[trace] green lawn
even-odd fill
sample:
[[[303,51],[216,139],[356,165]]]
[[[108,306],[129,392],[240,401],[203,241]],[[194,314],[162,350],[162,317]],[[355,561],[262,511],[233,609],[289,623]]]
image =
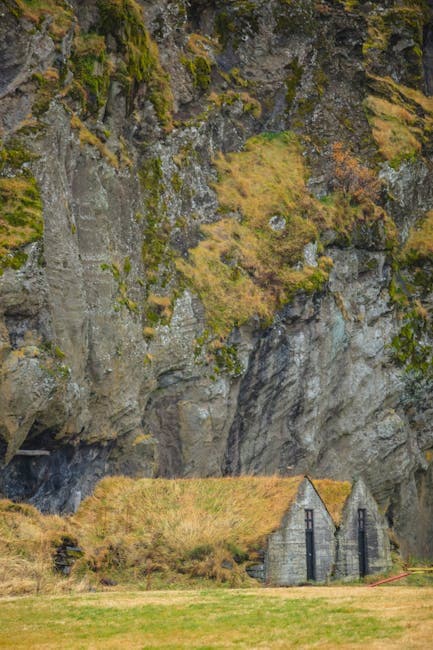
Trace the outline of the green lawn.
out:
[[[109,592],[62,596],[7,598],[0,600],[0,648],[51,649],[145,649],[162,648],[166,650],[236,648],[246,649],[303,648],[427,648],[433,637],[433,589],[407,588],[326,587],[322,588],[279,589],[133,592]]]

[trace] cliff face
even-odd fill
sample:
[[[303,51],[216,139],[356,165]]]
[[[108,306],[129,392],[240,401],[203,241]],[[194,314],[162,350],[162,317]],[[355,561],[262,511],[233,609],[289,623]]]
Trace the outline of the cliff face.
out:
[[[343,479],[363,477],[386,512],[403,546],[419,554],[431,554],[433,432],[431,425],[431,333],[433,229],[433,185],[431,177],[433,18],[427,2],[291,1],[287,0],[171,3],[106,0],[83,2],[4,0],[0,3],[0,212],[0,450],[4,461],[0,489],[6,496],[30,500],[44,510],[71,510],[107,472],[144,476],[213,476],[243,473],[309,473]],[[19,449],[48,449],[50,456],[17,456]]]

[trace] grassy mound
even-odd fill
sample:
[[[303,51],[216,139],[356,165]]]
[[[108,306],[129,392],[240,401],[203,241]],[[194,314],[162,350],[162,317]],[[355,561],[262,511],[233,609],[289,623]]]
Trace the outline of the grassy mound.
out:
[[[0,591],[2,595],[47,592],[59,591],[66,586],[67,581],[63,580],[53,572],[55,550],[62,542],[63,537],[68,534],[67,522],[60,517],[43,515],[30,505],[22,504],[15,504],[7,500],[0,500]]]
[[[278,527],[283,516],[296,494],[303,477],[284,478],[264,477],[189,479],[172,480],[150,479],[133,480],[121,477],[103,479],[92,496],[84,502],[72,521],[86,554],[86,563],[97,573],[117,579],[121,576],[131,579],[160,579],[164,582],[184,582],[191,578],[205,578],[236,585],[249,580],[245,570],[245,562],[257,560],[257,553],[264,547],[267,535]]]

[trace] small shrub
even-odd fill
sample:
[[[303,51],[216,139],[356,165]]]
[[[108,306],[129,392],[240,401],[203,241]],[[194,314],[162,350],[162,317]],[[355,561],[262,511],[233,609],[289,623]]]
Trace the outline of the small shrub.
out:
[[[376,203],[379,198],[381,183],[374,171],[360,164],[358,160],[347,151],[341,142],[338,142],[333,145],[333,154],[335,181],[336,188],[345,194],[350,195],[358,204],[367,200]]]

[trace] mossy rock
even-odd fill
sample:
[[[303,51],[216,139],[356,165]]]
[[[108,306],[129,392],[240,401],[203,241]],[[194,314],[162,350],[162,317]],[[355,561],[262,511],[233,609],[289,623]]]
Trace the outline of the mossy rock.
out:
[[[160,62],[158,48],[145,25],[141,6],[134,0],[98,0],[97,4],[101,19],[100,27],[103,34],[109,34],[113,35],[123,56],[125,67],[119,66],[117,70],[117,77],[124,87],[126,92],[130,111],[138,83],[146,82],[148,88],[149,98],[160,122],[166,131],[170,131],[172,127],[173,98],[168,74],[164,70]]]
[[[429,211],[421,222],[412,228],[406,243],[402,252],[403,262],[412,267],[433,262],[433,211]]]
[[[42,204],[38,186],[35,180],[28,170],[22,167],[38,157],[27,149],[19,138],[11,138],[6,145],[0,148],[0,275],[6,267],[18,270],[27,260],[27,255],[21,248],[39,239],[43,232]]]
[[[193,58],[183,57],[182,62],[192,77],[194,86],[203,91],[207,89],[211,81],[211,64],[208,59],[202,56],[198,56]]]
[[[19,16],[22,17],[40,27],[48,17],[50,19],[47,23],[47,27],[50,34],[56,41],[62,40],[72,26],[74,19],[73,11],[69,4],[63,0],[15,0],[14,4]]]
[[[71,58],[75,82],[81,87],[71,90],[80,96],[83,107],[91,113],[96,113],[106,102],[111,79],[110,68],[107,57],[105,39],[102,35],[93,32],[86,34],[79,34],[74,40],[72,57]]]
[[[215,19],[215,31],[221,45],[225,48],[230,41],[235,50],[239,47],[242,41],[241,38],[243,34],[255,35],[259,29],[259,18],[256,4],[250,0],[233,0],[229,3],[227,3],[223,10],[217,13]]]

